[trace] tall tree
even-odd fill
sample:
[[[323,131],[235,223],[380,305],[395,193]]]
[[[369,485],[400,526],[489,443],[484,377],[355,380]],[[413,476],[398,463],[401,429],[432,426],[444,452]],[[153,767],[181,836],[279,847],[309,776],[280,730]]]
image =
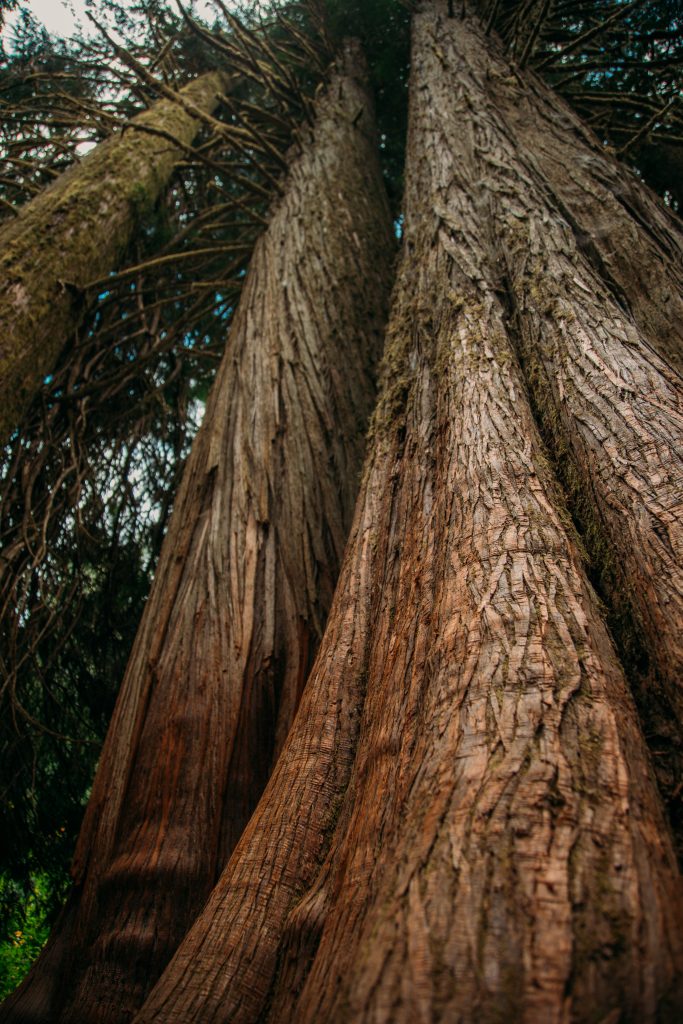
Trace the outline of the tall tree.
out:
[[[3,399],[0,421],[0,441],[5,442],[46,375],[51,373],[68,336],[78,327],[86,312],[84,291],[89,284],[117,269],[143,210],[153,207],[179,159],[185,155],[201,124],[201,114],[210,115],[228,86],[228,77],[213,71],[190,82],[176,98],[159,100],[157,106],[133,119],[129,131],[104,143],[37,197],[0,231],[0,330],[0,387]]]
[[[414,16],[404,249],[390,321],[383,384],[356,518],[323,643],[292,731],[266,791],[214,892],[138,1017],[137,1023],[203,1021],[560,1021],[677,1019],[683,1007],[680,880],[671,840],[633,700],[585,572],[576,536],[529,403],[527,365],[517,359],[520,334],[541,360],[554,349],[538,341],[538,317],[556,323],[545,292],[552,286],[563,305],[565,337],[586,313],[586,292],[563,271],[529,288],[528,263],[561,239],[577,276],[594,272],[577,250],[548,182],[538,184],[533,151],[527,155],[505,129],[485,88],[500,72],[496,52],[475,24],[446,16],[446,5],[428,3]],[[641,350],[633,324],[591,276],[590,301],[600,310],[595,336],[615,346],[614,333],[601,326],[619,319],[623,357]],[[525,247],[512,248],[508,220],[516,214]],[[599,369],[609,393],[616,373],[603,357]],[[555,369],[559,380],[578,361],[574,354]],[[511,320],[506,281],[519,297]],[[646,468],[652,446],[635,457]],[[635,411],[641,399],[622,388]]]
[[[146,2],[125,10],[143,16],[132,54],[104,35],[68,46],[26,29],[2,68],[0,197],[5,220],[70,162],[78,161],[81,145],[115,133],[120,141],[132,132],[131,114],[163,95],[175,102],[183,80],[214,67],[228,70],[235,87],[208,119],[201,114],[198,139],[187,146],[157,204],[139,203],[133,239],[122,268],[90,287],[91,307],[3,453],[6,458],[0,474],[0,756],[1,858],[12,889],[27,885],[33,871],[60,871],[73,848],[87,791],[142,608],[196,420],[222,352],[256,238],[263,229],[269,199],[276,194],[294,132],[310,115],[310,98],[329,65],[329,51],[310,2],[295,11],[293,23],[282,17],[246,28],[234,19],[211,32],[192,22],[169,18],[167,7]],[[114,1],[104,9],[124,12]]]
[[[379,354],[393,248],[389,212],[381,179],[369,97],[358,50],[349,46],[344,64],[318,102],[314,128],[303,133],[283,193],[258,244],[203,425],[193,447],[95,780],[74,863],[76,888],[44,956],[5,1013],[9,1020],[127,1021],[140,1004],[208,895],[256,803],[291,724],[326,619],[354,503]]]
[[[638,695],[649,732],[679,711],[681,462],[670,437],[681,430],[680,339],[661,306],[678,309],[680,230],[557,98],[519,65],[563,68],[595,96],[594,72],[567,65],[584,43],[596,61],[595,41],[606,26],[638,27],[639,2],[562,5],[493,0],[480,27],[469,6],[428,0],[414,15],[404,243],[369,454],[353,526],[322,644],[293,727],[285,698],[279,720],[256,698],[259,680],[270,688],[277,650],[266,642],[274,620],[285,624],[284,686],[297,697],[306,667],[296,623],[321,620],[318,594],[331,596],[318,552],[325,532],[309,541],[318,572],[273,551],[293,552],[291,522],[309,520],[310,502],[270,497],[274,476],[257,468],[262,438],[295,438],[293,464],[308,447],[316,417],[298,387],[284,420],[267,397],[275,371],[251,336],[260,309],[328,311],[338,303],[315,271],[316,301],[291,289],[301,272],[286,265],[279,281],[252,288],[264,252],[288,251],[293,221],[280,228],[280,249],[262,241],[230,344],[240,384],[227,393],[224,368],[177,505],[172,533],[180,564],[168,544],[138,644],[107,748],[76,863],[82,882],[52,946],[7,1019],[41,1019],[60,962],[79,961],[58,1013],[64,1020],[107,1020],[138,1005],[149,980],[135,977],[135,962],[159,970],[143,915],[167,923],[174,898],[184,922],[166,945],[170,954],[241,832],[223,875],[135,1020],[148,1022],[375,1020],[669,1021],[683,1013],[680,874],[628,677],[633,674],[622,635],[615,648],[590,582],[574,515],[614,590],[628,591],[629,612],[654,666],[655,714],[647,692]],[[196,813],[217,854],[192,877],[187,851]],[[661,129],[639,94],[624,150]],[[234,666],[229,693],[241,693],[247,714],[226,725],[234,707],[208,682]],[[243,782],[254,797],[280,748],[276,768],[250,821],[251,800],[230,804]],[[222,604],[215,555],[250,611],[236,617],[233,590]],[[226,802],[197,773],[196,748],[226,788]],[[305,615],[291,616],[290,579],[306,587]],[[319,244],[311,254],[331,260],[330,280],[337,283],[338,247]],[[334,439],[331,416],[319,438],[341,457],[348,441]],[[516,63],[507,62],[486,29],[499,27]],[[288,349],[277,379],[286,384],[300,363]],[[331,514],[325,500],[312,501],[311,524]],[[647,266],[633,270],[626,250],[637,243]],[[365,101],[345,117],[348,131],[364,118]],[[355,263],[345,296],[359,302]],[[255,395],[250,420],[239,396]],[[258,727],[267,720],[270,742],[264,749]]]
[[[511,62],[499,59],[491,69],[486,91],[490,100],[515,136],[516,144],[531,156],[543,180],[551,187],[553,199],[574,231],[575,244],[595,270],[616,302],[631,314],[648,344],[654,347],[662,359],[679,372],[683,372],[683,276],[679,217],[642,187],[631,171],[608,154],[595,135],[559,96],[535,75],[517,76]]]
[[[646,728],[659,748],[660,774],[668,796],[676,792],[683,768],[683,699],[680,683],[683,673],[683,575],[683,510],[678,499],[683,492],[683,242],[679,222],[625,170],[601,152],[579,123],[532,80],[511,83],[506,64],[486,56],[468,101],[489,120],[488,152],[480,146],[479,168],[497,225],[499,268],[538,419],[562,476],[600,576],[601,585],[616,613],[617,632],[638,696]],[[579,158],[572,160],[568,140],[585,139]],[[472,66],[477,54],[470,53],[460,59]]]

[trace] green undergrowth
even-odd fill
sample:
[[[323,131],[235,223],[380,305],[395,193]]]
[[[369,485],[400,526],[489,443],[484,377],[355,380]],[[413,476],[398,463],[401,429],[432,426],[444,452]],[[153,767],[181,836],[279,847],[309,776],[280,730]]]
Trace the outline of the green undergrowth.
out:
[[[45,944],[57,909],[62,900],[68,879],[55,877],[47,872],[41,872],[30,878],[24,887],[5,874],[0,875],[0,904],[8,909],[0,935],[0,1001],[10,994],[20,983]]]

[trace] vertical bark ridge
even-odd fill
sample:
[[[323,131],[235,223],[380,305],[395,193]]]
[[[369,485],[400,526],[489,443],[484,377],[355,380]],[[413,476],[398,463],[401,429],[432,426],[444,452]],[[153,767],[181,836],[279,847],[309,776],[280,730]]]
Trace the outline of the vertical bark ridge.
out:
[[[683,574],[683,380],[667,374],[665,365],[648,349],[630,323],[614,305],[584,262],[577,259],[569,230],[535,222],[527,238],[539,248],[519,261],[519,251],[513,256],[513,233],[509,234],[508,251],[518,308],[523,350],[537,389],[543,389],[546,418],[555,419],[555,435],[570,451],[585,494],[589,493],[598,520],[621,567],[621,574],[642,625],[650,653],[663,678],[679,727],[683,727]]]
[[[547,446],[553,467],[563,487],[566,502],[586,554],[586,568],[603,604],[603,611],[631,691],[634,695],[641,724],[652,758],[659,789],[664,798],[679,861],[683,864],[683,801],[679,784],[683,771],[683,739],[678,718],[671,701],[671,688],[664,681],[651,655],[649,637],[645,636],[631,590],[625,585],[622,567],[606,539],[601,520],[595,514],[597,501],[592,488],[588,490],[576,472],[573,457],[556,419],[548,413],[545,390],[539,383],[524,343],[514,291],[510,285],[506,299],[509,333],[524,368],[528,395],[535,418]]]
[[[490,213],[489,195],[479,188],[479,124],[470,117],[467,75],[458,58],[457,22],[438,15],[431,3],[414,17],[404,259],[394,295],[382,391],[354,527],[320,654],[285,750],[259,806],[203,912],[135,1021],[139,1024],[206,1022],[420,1021],[637,1022],[674,1019],[683,1006],[676,984],[682,967],[680,877],[636,714],[530,409],[498,293],[497,249],[480,225]],[[344,678],[349,649],[341,640],[350,623],[357,631],[367,683],[359,729],[347,729],[341,751],[310,736],[341,735],[337,707],[361,691],[356,671]]]
[[[653,702],[665,702],[678,725],[678,737],[683,736],[683,526],[683,379],[661,359],[582,253],[573,230],[552,201],[554,181],[540,172],[534,149],[529,159],[501,116],[497,101],[499,76],[489,74],[493,59],[474,25],[460,29],[456,67],[463,73],[476,160],[476,176],[490,203],[489,222],[495,223],[501,267],[511,283],[524,362],[545,429],[560,452],[567,453],[572,487],[584,495],[583,506],[594,522],[588,527],[603,539],[603,559],[613,564],[620,589],[633,608],[659,681],[654,680]],[[677,282],[675,273],[668,281],[673,296]],[[539,140],[545,134],[541,122]]]
[[[45,377],[52,370],[66,340],[82,321],[87,308],[73,297],[90,282],[111,272],[124,254],[141,210],[151,208],[169,179],[173,169],[198,132],[199,119],[179,103],[163,99],[133,120],[128,132],[104,142],[28,204],[0,232],[0,386],[3,400],[0,412],[0,441],[5,441]],[[191,81],[178,96],[204,113],[212,113],[231,79],[220,72],[211,72]]]
[[[381,340],[393,250],[389,213],[378,163],[370,97],[364,84],[361,54],[353,46],[319,103],[317,120],[290,169],[285,192],[257,246],[202,427],[193,446],[100,763],[73,865],[81,896],[69,951],[72,991],[60,1021],[130,1020],[208,895],[256,803],[291,724],[328,611],[353,510]]]
[[[620,307],[632,314],[645,350],[650,344],[667,365],[680,374],[683,369],[683,241],[678,221],[625,166],[612,158],[562,98],[531,72],[518,73],[489,42],[490,58],[482,84],[549,203],[572,230],[575,245]],[[681,686],[661,677],[661,658],[652,658],[652,630],[644,629],[637,598],[638,589],[626,584],[620,560],[607,540],[601,518],[595,515],[596,497],[577,475],[560,423],[546,401],[547,390],[534,371],[534,354],[518,339],[518,348],[534,386],[530,391],[534,408],[561,477],[592,563],[592,576],[608,606],[610,624],[637,701],[662,792],[667,797],[669,813],[679,848],[679,857],[683,857],[683,802],[679,784],[683,770],[683,740],[670,694]],[[510,304],[514,320],[521,314],[510,286]],[[505,254],[501,251],[501,267],[505,267]]]
[[[425,165],[413,169],[413,205],[406,210],[406,263],[396,291],[408,308],[394,304],[391,325],[412,323],[414,346],[403,367],[413,378],[405,449],[423,452],[419,472],[412,459],[402,479],[404,514],[400,548],[406,579],[393,598],[402,620],[377,624],[377,633],[391,636],[392,657],[369,681],[352,784],[355,802],[354,822],[333,842],[333,901],[310,975],[292,1011],[283,1014],[275,1003],[269,1020],[581,1020],[621,1012],[626,1020],[652,1019],[665,1002],[681,956],[666,899],[678,890],[675,865],[632,704],[577,554],[554,507],[557,496],[538,438],[495,291],[496,277],[482,259],[481,211],[464,183],[477,180],[471,136],[456,118],[462,69],[440,89],[436,82],[450,62],[443,22],[417,18],[411,151],[426,151]],[[645,904],[657,875],[658,907],[651,918]],[[428,194],[434,206],[427,212],[416,190]],[[434,237],[442,250],[429,260]],[[649,952],[641,963],[643,931]],[[389,747],[387,732],[401,739]]]

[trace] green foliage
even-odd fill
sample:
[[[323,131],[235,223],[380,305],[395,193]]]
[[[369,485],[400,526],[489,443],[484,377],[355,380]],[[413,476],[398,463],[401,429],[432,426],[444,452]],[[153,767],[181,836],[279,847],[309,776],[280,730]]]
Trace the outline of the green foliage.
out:
[[[46,873],[40,873],[30,879],[25,889],[7,875],[0,875],[0,905],[4,910],[4,925],[0,935],[0,1001],[10,994],[20,983],[47,940],[54,915],[64,897],[66,886],[66,878],[57,879]],[[56,843],[60,842],[59,833],[55,838]]]
[[[52,181],[77,159],[79,149],[96,143],[109,136],[117,116],[128,116],[141,105],[123,90],[115,75],[118,69],[102,67],[101,55],[93,45],[69,42],[52,36],[24,9],[0,51],[0,219],[9,219],[14,211]]]
[[[492,28],[496,30],[514,59],[537,70],[571,103],[604,143],[630,164],[675,208],[681,209],[683,173],[683,22],[679,0],[583,0],[570,4],[554,4],[541,0],[483,0],[481,7]]]
[[[133,114],[197,74],[229,63],[245,78],[215,114],[226,126],[245,131],[251,140],[237,152],[205,125],[195,152],[187,154],[162,201],[149,210],[145,193],[139,194],[139,230],[121,274],[97,288],[88,318],[10,445],[0,475],[0,541],[16,560],[16,576],[0,618],[0,670],[8,683],[0,707],[0,973],[6,991],[15,985],[46,937],[49,920],[66,889],[67,869],[102,740],[138,623],[185,456],[223,344],[255,239],[267,216],[268,203],[299,119],[310,116],[310,98],[323,76],[325,63],[347,35],[359,38],[367,55],[375,97],[382,163],[395,217],[401,209],[410,63],[410,5],[396,0],[326,0],[276,5],[240,4],[242,21],[271,44],[285,42],[272,91],[257,81],[267,55],[257,47],[235,63],[230,25],[221,17],[215,24],[194,26],[165,0],[95,0],[89,5],[101,28],[125,38],[130,64],[100,35],[70,44],[51,38],[28,16],[21,21],[11,50],[0,50],[0,216],[7,217],[77,159],[82,149],[119,130]],[[680,209],[683,174],[683,106],[679,99],[683,62],[680,3],[658,0],[631,6],[623,18],[609,21],[625,0],[555,4],[525,0],[483,0],[472,5],[502,38],[512,59],[535,68],[589,120],[603,142],[632,162],[650,183]],[[330,44],[311,46],[308,65],[288,35],[283,15],[311,39],[321,12]],[[608,26],[577,48],[573,44],[602,23]],[[16,0],[0,0],[0,27],[4,12],[17,6]]]
[[[74,598],[78,606],[69,610],[67,596],[57,609],[59,620],[31,650],[31,657],[21,671],[21,709],[4,700],[0,731],[0,861],[3,873],[0,889],[0,933],[11,934],[19,927],[29,936],[32,926],[16,923],[18,913],[48,916],[62,897],[69,864],[99,752],[149,584],[149,570],[145,571],[143,553],[132,543],[123,541],[107,553],[100,550],[95,536],[88,545],[82,536],[77,550],[81,573],[88,582]],[[11,953],[17,963],[34,948],[28,942],[25,949]],[[36,879],[41,882],[34,893]]]
[[[92,305],[80,331],[69,342],[21,427],[6,446],[0,477],[0,655],[0,864],[12,892],[30,893],[34,878],[50,879],[51,892],[61,892],[104,734],[143,607],[184,459],[226,337],[255,238],[262,227],[297,126],[310,112],[310,99],[329,60],[323,46],[318,67],[303,53],[281,19],[269,26],[266,48],[259,46],[259,22],[245,41],[225,27],[217,45],[205,26],[189,25],[159,2],[124,5],[108,0],[91,6],[103,28],[129,32],[131,20],[147,19],[143,41],[132,41],[127,56],[108,53],[107,69],[115,77],[101,91],[98,74],[107,38],[66,46],[39,32],[34,62],[29,37],[0,70],[0,101],[6,112],[0,150],[7,155],[7,183],[0,182],[7,215],[47,183],[52,152],[67,164],[79,158],[78,143],[121,129],[130,113],[218,62],[243,72],[243,79],[215,112],[226,132],[204,123],[194,150],[182,161],[161,200],[152,207],[143,191],[134,196],[138,229],[122,268],[92,288]],[[270,88],[262,79],[275,40],[283,44]],[[12,902],[0,906],[0,921],[16,913]],[[306,29],[305,18],[296,10],[297,26]]]
[[[0,30],[2,30],[6,14],[17,9],[19,0],[0,0]]]

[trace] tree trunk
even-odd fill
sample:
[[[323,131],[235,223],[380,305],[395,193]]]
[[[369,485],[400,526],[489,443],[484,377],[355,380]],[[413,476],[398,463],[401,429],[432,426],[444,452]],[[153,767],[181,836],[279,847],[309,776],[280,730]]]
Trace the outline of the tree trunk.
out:
[[[177,162],[195,138],[200,122],[193,109],[210,114],[227,86],[228,77],[213,71],[192,81],[179,93],[180,103],[164,99],[131,121],[129,130],[103,143],[29,203],[0,232],[0,427],[0,443],[6,440],[46,375],[50,373],[68,336],[79,326],[86,312],[83,288],[114,269],[124,254],[141,212],[151,208],[166,184]]]
[[[683,747],[681,682],[683,665],[683,583],[681,579],[683,466],[681,459],[683,347],[683,238],[679,222],[628,169],[608,155],[568,105],[532,73],[516,73],[504,58],[494,54],[478,79],[476,105],[484,104],[483,90],[499,119],[497,153],[507,145],[510,175],[518,174],[522,153],[525,173],[546,196],[545,210],[555,224],[560,214],[565,228],[538,228],[538,207],[535,233],[544,252],[532,258],[528,232],[519,242],[525,256],[511,255],[511,237],[519,232],[520,203],[512,212],[505,196],[495,215],[499,224],[509,223],[501,250],[501,267],[509,261],[508,281],[522,330],[518,340],[533,388],[534,402],[580,525],[600,588],[611,609],[610,619],[634,686],[661,786],[668,798],[683,855]],[[601,341],[583,291],[574,289],[572,304],[586,328],[578,339],[579,325],[572,319],[557,332],[552,329],[552,281],[559,272],[610,300],[606,305],[599,296],[600,318],[611,321]],[[597,371],[596,361],[607,360],[612,376]],[[540,274],[544,299],[533,279]],[[632,317],[638,335],[625,321]],[[569,375],[575,382],[567,393]]]
[[[584,569],[572,526],[533,418],[501,296],[498,227],[490,204],[509,184],[507,163],[489,148],[497,126],[495,112],[476,94],[488,62],[483,37],[428,4],[414,18],[404,249],[390,322],[382,391],[359,503],[327,629],[301,708],[266,791],[210,899],[141,1011],[135,1024],[360,1022],[652,1022],[678,1019],[683,1010],[680,876],[633,702]],[[542,220],[542,198],[526,173],[527,209]],[[481,150],[489,157],[483,183]]]
[[[283,196],[255,250],[222,365],[184,475],[155,578],[102,755],[74,861],[76,888],[59,988],[49,1013],[44,999],[30,1012],[31,990],[7,1020],[129,1021],[206,899],[260,795],[292,721],[327,616],[354,505],[382,335],[393,252],[390,217],[380,173],[369,97],[358,50],[349,48],[346,70],[335,75],[319,102],[315,129],[300,137],[301,152],[292,165]]]
[[[649,213],[654,202],[646,191],[574,137],[575,157],[571,160],[566,117],[552,131],[547,124],[553,109],[532,81],[523,92],[527,111],[538,110],[535,126],[519,97],[525,80],[505,81],[506,64],[483,45],[483,35],[472,26],[459,32],[455,71],[467,86],[465,100],[475,139],[475,175],[495,226],[501,288],[509,290],[521,352],[539,416],[556,458],[563,459],[565,476],[593,550],[619,604],[628,602],[655,674],[643,699],[650,726],[664,735],[676,729],[680,755],[683,728],[683,379],[671,365],[683,352],[683,243],[664,213]],[[620,205],[631,195],[627,210],[649,214],[641,224]],[[607,281],[598,273],[603,261],[592,258],[604,247]],[[602,202],[606,181],[616,188],[610,202]],[[519,138],[512,134],[511,126],[524,125]],[[614,275],[621,285],[615,298]],[[596,240],[588,233],[593,220]]]
[[[491,45],[485,79],[479,82],[530,170],[543,185],[547,199],[573,230],[575,245],[618,304],[632,315],[643,337],[668,365],[683,375],[683,241],[679,219],[624,165],[602,148],[594,134],[561,97],[530,71],[518,72]]]

